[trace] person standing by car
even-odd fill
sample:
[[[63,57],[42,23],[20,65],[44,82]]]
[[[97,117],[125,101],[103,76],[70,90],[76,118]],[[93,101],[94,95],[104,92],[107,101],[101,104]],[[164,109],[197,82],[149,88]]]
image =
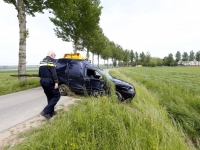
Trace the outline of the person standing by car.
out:
[[[60,98],[60,93],[58,87],[58,81],[56,69],[55,59],[56,55],[55,52],[50,50],[47,55],[40,63],[39,67],[39,71],[40,83],[42,87],[47,98],[48,105],[47,103],[47,105],[40,114],[41,115],[48,119],[52,118],[56,113],[56,112],[54,109],[55,105],[56,105]]]

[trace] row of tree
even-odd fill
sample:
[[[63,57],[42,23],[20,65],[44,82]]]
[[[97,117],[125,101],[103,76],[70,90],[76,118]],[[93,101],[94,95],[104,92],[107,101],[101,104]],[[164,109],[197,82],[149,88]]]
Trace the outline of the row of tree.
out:
[[[180,51],[177,51],[175,55],[175,60],[174,58],[172,53],[171,53],[166,57],[164,57],[163,61],[163,65],[168,66],[176,66],[180,64],[182,64],[182,62],[195,61],[200,61],[200,51],[197,51],[196,53],[192,50],[191,50],[189,55],[187,52],[185,52],[181,55]]]
[[[19,21],[19,32],[20,36],[19,43],[19,53],[18,74],[26,74],[26,38],[28,38],[29,33],[26,27],[26,15],[30,15],[34,17],[36,12],[42,13],[46,9],[55,16],[50,18],[50,20],[55,26],[54,30],[58,38],[60,38],[64,41],[71,42],[73,43],[74,52],[81,51],[87,51],[87,59],[90,59],[89,52],[93,53],[92,54],[92,64],[94,61],[94,55],[97,55],[98,59],[98,66],[100,57],[106,61],[107,59],[107,65],[110,58],[114,66],[119,65],[123,66],[134,65],[154,66],[161,65],[173,65],[181,60],[181,55],[179,51],[177,52],[175,61],[173,58],[173,55],[171,54],[163,59],[151,57],[150,52],[144,53],[145,52],[137,53],[132,50],[124,49],[118,44],[113,41],[110,41],[104,34],[102,29],[99,24],[102,7],[100,4],[100,0],[35,0],[4,0],[4,2],[14,5],[16,10],[18,14],[17,16]],[[182,60],[194,60],[194,53],[191,52],[189,56],[185,52],[182,56]],[[195,59],[199,60],[199,51],[196,55]],[[19,77],[19,82],[26,79],[23,77]]]
[[[166,55],[163,59],[159,58],[151,57],[150,53],[148,51],[145,55],[144,52],[138,54],[136,51],[134,54],[132,50],[131,50],[128,55],[129,55],[129,65],[135,66],[135,65],[152,66],[174,66],[181,65],[185,62],[192,61],[200,61],[200,51],[197,51],[196,53],[192,50],[191,50],[189,55],[187,52],[183,52],[183,54],[182,55],[180,51],[176,51],[175,58],[171,52],[167,57]],[[120,63],[120,65],[123,65],[123,63]]]

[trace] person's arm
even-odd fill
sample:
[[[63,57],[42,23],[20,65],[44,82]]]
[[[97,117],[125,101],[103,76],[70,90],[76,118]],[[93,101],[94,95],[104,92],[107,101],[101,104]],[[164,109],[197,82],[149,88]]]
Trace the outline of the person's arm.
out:
[[[39,69],[39,77],[41,77],[40,68]]]
[[[51,66],[51,70],[52,76],[53,79],[55,84],[54,88],[57,89],[58,87],[58,80],[56,71],[56,67],[55,66]]]

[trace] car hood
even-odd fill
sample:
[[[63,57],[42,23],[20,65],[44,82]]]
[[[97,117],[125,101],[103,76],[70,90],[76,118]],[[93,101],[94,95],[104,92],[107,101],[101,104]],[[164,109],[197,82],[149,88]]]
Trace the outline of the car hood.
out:
[[[117,86],[129,88],[134,88],[134,86],[127,82],[116,78],[112,78],[112,80],[115,84]]]

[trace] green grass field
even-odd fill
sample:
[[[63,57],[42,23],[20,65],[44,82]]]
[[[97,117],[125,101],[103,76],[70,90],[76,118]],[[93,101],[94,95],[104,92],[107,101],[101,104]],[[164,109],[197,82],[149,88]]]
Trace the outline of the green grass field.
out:
[[[133,84],[139,84],[143,86],[148,90],[151,95],[155,97],[160,107],[166,109],[168,116],[172,121],[174,120],[175,125],[181,127],[186,135],[188,139],[192,140],[199,148],[200,134],[200,93],[199,95],[200,87],[200,67],[163,67],[161,68],[125,68],[111,71],[111,73],[120,78],[129,79],[130,81],[134,80]],[[131,103],[134,105],[135,107],[135,103]]]
[[[128,68],[122,68],[112,69],[110,72],[113,76],[129,82],[135,86],[137,92],[136,96],[131,103],[117,103],[113,96],[109,97],[104,96],[96,98],[92,97],[83,97],[83,100],[76,105],[71,106],[69,110],[60,112],[54,119],[39,127],[18,136],[25,140],[14,147],[8,145],[3,149],[26,150],[32,149],[65,150],[138,150],[196,150],[200,149],[200,96],[199,92],[200,78],[200,67],[176,67],[134,68],[130,67]]]
[[[11,70],[9,71],[0,71],[0,95],[4,95],[7,94],[24,90],[36,87],[38,87],[40,86],[39,79],[38,77],[27,77],[26,81],[22,82],[24,83],[19,83],[18,81],[18,77],[13,77],[9,75],[16,75],[18,74],[17,70]],[[26,74],[38,74],[38,70],[27,70]]]

